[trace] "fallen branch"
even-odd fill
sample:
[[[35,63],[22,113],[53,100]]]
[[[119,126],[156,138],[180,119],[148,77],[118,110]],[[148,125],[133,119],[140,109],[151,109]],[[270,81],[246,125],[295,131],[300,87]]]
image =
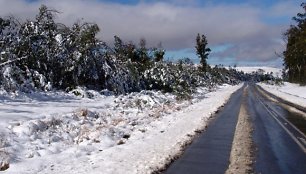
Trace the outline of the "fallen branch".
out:
[[[12,60],[7,61],[2,63],[0,63],[0,67],[2,67],[9,64],[14,63],[14,62],[22,60],[27,58],[27,56],[26,56]]]

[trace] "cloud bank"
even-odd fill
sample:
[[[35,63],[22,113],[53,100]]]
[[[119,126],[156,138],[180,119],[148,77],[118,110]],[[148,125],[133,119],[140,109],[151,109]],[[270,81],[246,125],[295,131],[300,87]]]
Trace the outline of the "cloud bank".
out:
[[[225,58],[230,57],[238,60],[263,61],[269,61],[277,58],[274,52],[281,52],[284,48],[284,44],[281,42],[282,34],[290,24],[290,20],[299,10],[299,4],[293,1],[280,1],[271,7],[265,8],[260,8],[247,3],[241,4],[208,4],[199,6],[195,0],[184,1],[180,0],[148,2],[144,1],[134,4],[123,4],[93,0],[40,0],[36,1],[16,0],[0,0],[0,16],[14,15],[22,20],[34,18],[41,4],[44,4],[61,12],[57,18],[59,22],[70,25],[78,20],[97,23],[101,29],[100,37],[108,43],[112,43],[114,35],[118,35],[124,40],[138,43],[139,39],[143,37],[147,39],[149,46],[157,45],[160,41],[166,49],[174,51],[188,48],[193,49],[195,42],[195,37],[197,33],[202,33],[206,35],[211,47],[218,47],[218,45],[230,44],[232,46],[220,52],[214,53],[212,57]],[[280,20],[281,17],[282,20],[276,24],[270,21],[276,20]]]

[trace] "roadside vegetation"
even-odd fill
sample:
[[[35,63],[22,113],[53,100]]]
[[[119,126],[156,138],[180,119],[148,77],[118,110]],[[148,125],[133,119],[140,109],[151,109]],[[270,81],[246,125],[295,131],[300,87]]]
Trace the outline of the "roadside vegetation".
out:
[[[55,19],[59,12],[42,5],[35,19],[22,22],[13,17],[0,18],[0,88],[9,92],[20,91],[24,92],[56,90],[72,91],[80,86],[89,89],[93,89],[99,91],[106,90],[114,94],[123,94],[145,90],[156,90],[164,92],[169,92],[177,95],[178,99],[188,99],[197,87],[202,86],[212,88],[220,84],[237,84],[248,79],[263,80],[263,76],[257,74],[253,77],[240,72],[233,68],[226,68],[222,66],[208,66],[207,61],[210,51],[206,37],[207,36],[198,34],[195,39],[196,43],[195,50],[200,60],[200,65],[195,64],[188,58],[181,59],[176,62],[165,61],[165,51],[161,44],[152,48],[148,48],[144,38],[140,39],[139,44],[124,41],[118,36],[114,36],[114,45],[109,46],[97,37],[100,30],[98,25],[92,23],[82,22],[76,22],[70,27],[60,23],[56,23]]]
[[[283,52],[284,60],[284,70],[283,75],[285,80],[289,80],[287,81],[294,83],[298,83],[302,85],[306,85],[306,3],[302,3],[301,6],[302,7],[304,12],[303,13],[299,13],[294,17],[293,18],[294,23],[295,21],[295,25],[291,25],[289,29],[284,33],[284,37],[287,43],[286,48],[287,49]]]

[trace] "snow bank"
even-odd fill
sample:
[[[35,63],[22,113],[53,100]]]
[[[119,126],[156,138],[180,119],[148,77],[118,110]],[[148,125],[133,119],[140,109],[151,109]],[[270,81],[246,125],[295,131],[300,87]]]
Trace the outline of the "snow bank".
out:
[[[8,118],[1,120],[2,127],[1,136],[0,152],[4,151],[7,156],[2,155],[3,161],[9,161],[11,167],[2,173],[20,174],[41,173],[150,173],[161,168],[180,152],[183,145],[190,140],[197,130],[205,127],[210,116],[228,99],[231,94],[242,86],[233,86],[226,85],[219,87],[214,93],[202,88],[192,101],[177,102],[174,95],[157,92],[145,91],[116,97],[112,96],[95,97],[91,99],[85,98],[65,97],[61,100],[45,101],[27,98],[27,102],[18,100],[7,100],[1,103],[0,117],[5,117],[15,105],[21,104],[20,112],[23,111],[20,116],[16,111],[14,119]],[[48,108],[47,112],[43,112],[43,106]],[[35,106],[41,108],[36,110]]]
[[[301,85],[285,82],[284,81],[284,85],[279,85],[281,86],[275,85],[270,85],[263,83],[258,83],[262,88],[279,97],[285,100],[290,102],[301,106],[305,108],[306,108],[306,86],[299,86]]]

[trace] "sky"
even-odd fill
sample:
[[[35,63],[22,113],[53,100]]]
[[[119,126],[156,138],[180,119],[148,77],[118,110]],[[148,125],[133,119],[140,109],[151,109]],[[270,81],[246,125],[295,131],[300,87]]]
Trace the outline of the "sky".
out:
[[[291,18],[299,12],[302,12],[300,5],[303,1],[291,0],[0,0],[0,16],[4,17],[12,15],[23,21],[29,19],[33,19],[38,12],[38,8],[43,4],[60,12],[56,17],[56,21],[68,25],[72,25],[75,21],[80,21],[97,23],[101,30],[98,37],[112,46],[114,35],[119,36],[123,41],[138,43],[141,38],[145,38],[149,47],[157,46],[160,42],[166,51],[166,59],[173,60],[187,57],[197,63],[199,60],[195,53],[195,40],[197,33],[206,35],[208,41],[208,45],[212,50],[208,60],[209,64],[214,64],[246,66],[259,66],[263,65],[268,66],[281,67],[283,60],[279,56],[286,47],[283,34],[293,22]]]

